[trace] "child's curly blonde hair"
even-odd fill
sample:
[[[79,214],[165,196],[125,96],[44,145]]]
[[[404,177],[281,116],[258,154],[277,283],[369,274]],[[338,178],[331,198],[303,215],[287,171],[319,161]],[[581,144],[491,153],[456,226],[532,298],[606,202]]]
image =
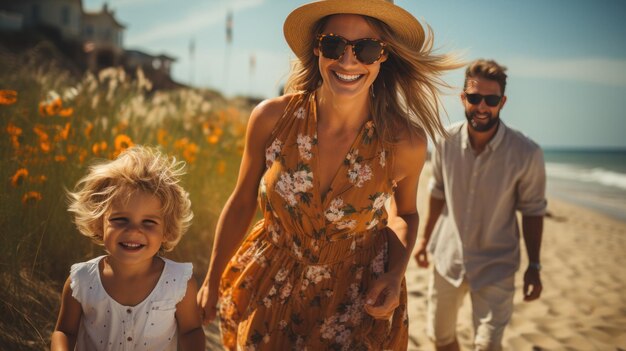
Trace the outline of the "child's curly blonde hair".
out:
[[[87,175],[79,180],[73,192],[68,192],[69,204],[69,211],[73,212],[76,225],[81,234],[91,238],[99,245],[103,245],[103,217],[111,207],[112,203],[137,191],[144,191],[154,195],[161,201],[165,240],[162,246],[162,251],[171,251],[176,245],[190,226],[193,215],[188,193],[179,184],[180,178],[184,173],[185,163],[163,154],[156,149],[142,146],[134,146],[124,151],[114,160],[101,163],[91,166]]]

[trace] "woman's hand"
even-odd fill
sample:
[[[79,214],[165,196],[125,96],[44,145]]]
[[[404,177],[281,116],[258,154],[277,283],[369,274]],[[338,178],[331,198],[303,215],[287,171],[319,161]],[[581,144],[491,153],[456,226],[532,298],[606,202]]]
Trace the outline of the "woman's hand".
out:
[[[217,306],[218,294],[217,289],[210,289],[208,284],[204,283],[199,290],[197,296],[197,303],[201,310],[203,324],[207,324],[211,322],[215,319],[217,312]]]
[[[373,282],[369,290],[366,295],[366,300],[364,308],[367,313],[376,319],[382,319],[382,320],[391,318],[395,310],[399,306],[401,289],[402,277],[389,273],[385,273]]]

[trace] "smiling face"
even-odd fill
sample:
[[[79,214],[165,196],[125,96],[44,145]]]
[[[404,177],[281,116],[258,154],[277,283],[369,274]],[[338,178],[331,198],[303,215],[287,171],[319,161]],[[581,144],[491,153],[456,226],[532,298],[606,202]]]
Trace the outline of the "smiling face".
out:
[[[126,198],[113,201],[109,210],[103,217],[103,238],[105,249],[114,260],[128,264],[135,264],[147,260],[152,260],[159,250],[165,239],[161,202],[155,195],[142,191],[135,191]]]
[[[332,95],[348,97],[353,96],[365,95],[369,94],[369,88],[376,78],[380,70],[380,64],[386,60],[387,56],[383,55],[378,61],[368,65],[362,63],[357,60],[353,52],[353,47],[348,44],[342,57],[337,60],[327,58],[322,55],[318,47],[314,47],[314,53],[319,59],[319,68],[323,81],[322,89],[328,90]],[[364,18],[358,15],[343,14],[330,16],[321,34],[334,34],[342,37],[350,41],[365,38],[369,38],[380,39],[380,37],[367,23]]]
[[[461,99],[464,105],[466,118],[470,127],[477,132],[486,132],[491,130],[498,124],[499,118],[499,113],[506,101],[506,96],[503,96],[497,106],[492,107],[487,105],[484,98],[476,105],[470,103],[465,94],[497,95],[501,96],[501,87],[497,81],[476,77],[468,78],[467,86],[464,93],[461,94]]]

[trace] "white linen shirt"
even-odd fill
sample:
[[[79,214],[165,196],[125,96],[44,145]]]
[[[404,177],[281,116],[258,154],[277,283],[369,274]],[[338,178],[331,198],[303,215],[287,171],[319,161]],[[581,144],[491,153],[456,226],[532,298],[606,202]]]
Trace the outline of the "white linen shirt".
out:
[[[442,277],[458,288],[466,277],[472,291],[512,276],[519,268],[520,252],[520,235],[515,210],[520,211],[525,216],[543,216],[546,210],[545,187],[546,181],[543,154],[539,146],[519,132],[507,127],[501,120],[497,132],[480,154],[476,155],[470,143],[467,122],[458,122],[448,128],[449,138],[437,141],[431,159],[433,174],[429,186],[431,196],[446,201],[429,241],[428,250],[433,258],[435,267]]]
[[[76,350],[118,350],[122,351],[131,350],[175,351],[177,347],[177,322],[175,318],[176,304],[181,301],[185,294],[187,287],[187,283],[192,274],[192,263],[179,263],[160,257],[165,263],[163,271],[155,287],[146,299],[134,306],[125,306],[120,304],[108,295],[102,284],[98,268],[99,262],[106,256],[101,256],[89,261],[72,265],[70,272],[72,295],[81,305],[83,312],[77,338]]]

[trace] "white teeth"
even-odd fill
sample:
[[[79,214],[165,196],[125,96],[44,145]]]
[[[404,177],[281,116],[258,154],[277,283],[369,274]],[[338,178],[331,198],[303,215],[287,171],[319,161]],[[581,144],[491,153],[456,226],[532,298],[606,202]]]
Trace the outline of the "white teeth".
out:
[[[348,81],[353,81],[359,78],[362,75],[349,75],[343,74],[336,72],[335,73],[341,80]]]
[[[130,248],[137,248],[142,246],[141,244],[135,243],[120,243],[124,246]]]

